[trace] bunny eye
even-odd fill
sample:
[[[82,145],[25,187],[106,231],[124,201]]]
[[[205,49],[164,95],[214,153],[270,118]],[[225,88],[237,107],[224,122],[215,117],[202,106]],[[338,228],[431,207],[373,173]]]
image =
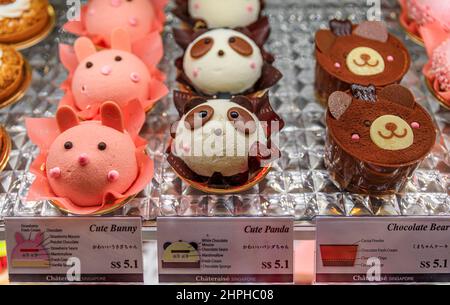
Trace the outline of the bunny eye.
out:
[[[73,146],[73,143],[70,141],[68,141],[64,143],[64,147],[66,150],[70,150]]]
[[[194,58],[199,58],[205,55],[210,51],[213,46],[214,42],[212,38],[208,37],[206,37],[196,42],[192,47],[190,53],[193,59]]]
[[[253,54],[253,49],[251,45],[245,39],[235,36],[229,38],[228,43],[232,49],[241,55],[247,57]]]
[[[105,150],[107,147],[106,143],[102,142],[101,141],[98,145],[98,149],[101,151]]]
[[[93,63],[89,61],[86,63],[86,68],[88,68],[88,69],[92,67],[93,65]]]
[[[115,59],[115,61],[119,61],[118,62],[122,60],[122,57],[120,56],[116,56]]]

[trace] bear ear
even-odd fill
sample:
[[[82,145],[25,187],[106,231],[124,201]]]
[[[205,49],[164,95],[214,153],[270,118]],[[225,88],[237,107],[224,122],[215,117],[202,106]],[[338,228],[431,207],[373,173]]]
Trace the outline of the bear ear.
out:
[[[122,112],[120,108],[116,103],[109,101],[104,103],[103,103],[101,107],[101,117],[102,125],[115,129],[120,132],[124,132],[125,129],[123,119]]]
[[[247,97],[245,96],[234,96],[230,101],[235,103],[245,108],[252,113],[256,112],[255,111],[252,101]]]
[[[384,23],[383,23],[379,21],[365,21],[358,25],[354,31],[354,34],[361,37],[385,43],[388,41],[389,36],[387,28]]]
[[[320,30],[316,32],[315,43],[316,41],[316,46],[321,52],[326,54],[330,50],[336,39],[336,36],[329,30]]]
[[[95,46],[91,40],[86,37],[81,37],[76,40],[74,46],[75,53],[79,62],[80,62],[86,58],[96,53],[97,52]]]
[[[378,94],[378,96],[387,100],[401,105],[412,109],[414,108],[416,102],[413,94],[410,90],[405,87],[398,84],[393,84],[383,88]]]
[[[344,92],[340,91],[335,91],[329,96],[328,103],[328,108],[331,114],[335,119],[339,120],[340,118],[350,106],[352,102],[352,96]]]
[[[77,116],[75,112],[70,106],[65,105],[63,106],[62,106],[57,110],[56,117],[57,124],[60,131],[61,132],[63,132],[79,124],[79,121]]]
[[[111,38],[111,48],[113,49],[120,50],[128,52],[131,52],[132,48],[132,46],[130,38],[128,31],[122,28],[117,28],[112,31]]]

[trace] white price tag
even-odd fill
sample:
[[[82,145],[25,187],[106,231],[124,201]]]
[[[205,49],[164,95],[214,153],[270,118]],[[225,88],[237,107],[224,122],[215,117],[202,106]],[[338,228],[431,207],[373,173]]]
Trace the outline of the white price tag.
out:
[[[450,282],[450,217],[340,217],[317,217],[316,222],[317,227],[316,270],[316,282],[320,283],[337,282],[442,282]]]
[[[289,283],[293,282],[293,218],[270,218],[240,217],[236,218],[220,217],[209,218],[197,217],[165,217],[158,219],[158,246],[159,278],[160,282],[281,282]]]
[[[141,227],[141,218],[132,217],[14,217],[5,219],[9,277],[11,282],[128,282],[132,283],[143,282],[143,269]]]

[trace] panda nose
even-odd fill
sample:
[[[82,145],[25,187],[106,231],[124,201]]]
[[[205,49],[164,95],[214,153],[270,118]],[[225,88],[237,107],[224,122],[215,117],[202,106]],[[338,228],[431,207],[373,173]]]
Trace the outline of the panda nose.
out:
[[[390,123],[386,123],[385,126],[386,130],[388,130],[392,132],[396,131],[398,127],[397,126],[395,123],[389,122]]]
[[[102,67],[100,72],[102,72],[100,73],[106,76],[110,74],[111,74],[112,70],[110,66],[106,65]]]
[[[223,50],[219,50],[218,52],[218,56],[221,57],[222,57],[226,54],[225,53]]]
[[[89,159],[87,154],[84,153],[79,156],[78,161],[81,166],[85,166],[89,163]]]
[[[217,127],[214,131],[214,134],[217,136],[221,136],[223,133],[222,129],[218,128]]]

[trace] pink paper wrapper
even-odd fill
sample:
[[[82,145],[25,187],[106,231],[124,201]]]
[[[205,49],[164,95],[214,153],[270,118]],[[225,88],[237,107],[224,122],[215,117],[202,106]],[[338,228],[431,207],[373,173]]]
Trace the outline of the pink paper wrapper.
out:
[[[168,94],[168,88],[164,85],[165,75],[156,67],[163,56],[163,50],[162,41],[159,33],[152,33],[142,40],[130,46],[129,39],[119,40],[119,45],[113,43],[113,49],[130,50],[146,65],[151,75],[151,79],[148,85],[148,94],[146,100],[141,101],[142,108],[147,111],[159,100]],[[98,119],[100,105],[94,103],[90,109],[79,109],[76,103],[74,95],[72,91],[72,82],[74,73],[79,64],[78,60],[73,47],[65,44],[59,44],[59,53],[60,59],[64,66],[69,72],[67,79],[61,84],[61,89],[65,91],[65,95],[60,102],[60,106],[67,105],[73,108],[81,119],[85,120]]]
[[[139,101],[132,101],[123,111],[123,118],[126,130],[133,140],[136,146],[136,155],[139,171],[137,178],[127,191],[123,194],[112,192],[103,194],[103,202],[97,206],[89,207],[83,207],[76,205],[68,198],[61,198],[55,195],[49,183],[46,173],[45,166],[49,149],[54,140],[59,136],[60,132],[55,118],[30,118],[26,119],[26,125],[29,138],[40,148],[40,153],[36,159],[32,163],[30,171],[37,176],[29,191],[27,201],[51,200],[58,207],[63,210],[74,214],[81,215],[99,214],[103,211],[109,211],[121,205],[123,201],[143,190],[153,177],[153,161],[146,155],[145,149],[148,142],[139,136],[139,132],[145,121],[145,114],[142,109],[135,111],[141,107]]]
[[[86,17],[88,13],[89,3],[82,6],[80,14],[80,20],[76,20],[68,22],[62,27],[67,31],[78,36],[86,36],[90,38],[96,45],[102,48],[106,48],[110,47],[107,38],[97,34],[89,33],[86,27]],[[168,2],[168,0],[149,0],[153,6],[155,14],[155,18],[153,22],[148,30],[148,35],[152,35],[156,33],[160,33],[163,31],[164,25],[166,19],[164,9]],[[112,15],[111,18],[115,18]],[[103,22],[100,19],[99,22]]]
[[[436,49],[438,48],[450,39],[450,34],[443,29],[438,22],[434,22],[420,28],[419,31],[424,41],[425,46],[429,59],[428,63],[423,68],[423,73],[434,91],[434,92],[447,107],[450,107],[450,90],[443,91],[439,76],[433,68],[433,60],[440,55],[435,53]],[[442,71],[439,73],[441,78],[448,80],[448,75],[450,75],[450,69],[449,62],[445,63],[434,63],[439,66]],[[441,53],[442,61],[445,61],[445,55]]]

